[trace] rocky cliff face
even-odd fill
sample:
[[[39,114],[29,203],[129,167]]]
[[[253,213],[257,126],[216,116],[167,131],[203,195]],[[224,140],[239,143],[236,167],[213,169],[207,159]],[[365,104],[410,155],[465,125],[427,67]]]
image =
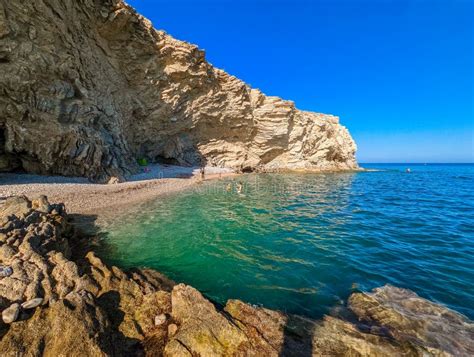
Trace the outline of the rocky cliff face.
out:
[[[156,31],[149,22],[121,0],[40,0],[36,1],[0,0],[0,170],[6,171],[18,168],[37,173],[87,176],[95,178],[129,173],[136,169],[136,159],[163,160],[185,165],[200,164],[235,168],[239,170],[266,170],[289,169],[322,170],[355,169],[357,165],[354,156],[356,147],[346,128],[340,125],[337,117],[297,110],[292,102],[267,96],[206,62],[204,52],[191,44],[176,40],[162,31]]]
[[[44,196],[30,201],[23,197],[12,197],[0,203],[0,356],[163,356],[409,356],[474,356],[474,324],[455,312],[421,298],[411,291],[389,286],[376,289],[371,293],[355,293],[350,297],[347,310],[318,321],[252,306],[238,300],[229,300],[224,307],[217,307],[192,287],[172,282],[156,271],[139,269],[127,272],[104,264],[79,238],[70,224],[63,205],[51,205]]]

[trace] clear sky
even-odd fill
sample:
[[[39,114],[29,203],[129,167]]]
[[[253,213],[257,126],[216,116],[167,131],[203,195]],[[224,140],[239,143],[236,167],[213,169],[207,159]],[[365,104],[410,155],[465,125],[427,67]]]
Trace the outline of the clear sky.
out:
[[[200,0],[128,0],[129,4],[151,20],[156,28],[164,30],[176,38],[193,43],[206,50],[207,61],[268,94],[293,100],[298,108],[339,115],[342,123],[349,128],[358,145],[358,161],[363,162],[474,162],[474,121],[473,98],[474,65],[473,61],[474,1],[468,0],[331,0],[308,1],[298,0]]]

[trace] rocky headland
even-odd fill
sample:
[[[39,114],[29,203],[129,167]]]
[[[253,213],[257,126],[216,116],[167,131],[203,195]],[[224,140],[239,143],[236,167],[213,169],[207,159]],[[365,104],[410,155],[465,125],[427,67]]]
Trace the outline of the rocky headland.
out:
[[[156,271],[145,269],[126,271],[106,264],[89,249],[88,241],[74,228],[63,204],[50,204],[44,195],[31,200],[24,197],[10,197],[0,204],[0,307],[2,318],[0,325],[0,351],[3,356],[99,356],[103,355],[120,356],[140,355],[161,356],[284,356],[288,355],[413,356],[472,356],[474,352],[474,324],[458,313],[419,297],[411,291],[390,286],[379,287],[370,293],[354,292],[348,300],[347,308],[321,320],[314,320],[250,305],[238,300],[229,300],[225,306],[218,306],[190,286],[175,283]]]
[[[355,157],[356,146],[348,131],[335,116],[297,110],[292,102],[267,96],[207,62],[204,51],[193,45],[173,38],[162,31],[155,30],[150,22],[121,0],[42,0],[36,1],[0,0],[0,172],[22,170],[30,173],[83,176],[100,181],[137,172],[137,160],[172,163],[182,165],[202,165],[233,168],[238,171],[312,170],[344,170],[357,168]]]

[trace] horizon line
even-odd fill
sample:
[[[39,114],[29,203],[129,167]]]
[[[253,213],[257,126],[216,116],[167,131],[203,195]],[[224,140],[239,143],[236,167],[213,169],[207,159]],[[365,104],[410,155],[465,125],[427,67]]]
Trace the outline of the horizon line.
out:
[[[473,162],[389,162],[376,161],[372,162],[358,162],[358,164],[418,164],[422,165],[439,164],[455,164],[459,165],[474,164],[474,160]]]

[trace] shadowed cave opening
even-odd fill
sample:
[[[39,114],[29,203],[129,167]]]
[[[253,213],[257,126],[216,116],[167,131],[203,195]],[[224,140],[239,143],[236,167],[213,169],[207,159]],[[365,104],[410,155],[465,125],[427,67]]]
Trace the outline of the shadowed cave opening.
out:
[[[244,173],[251,173],[255,171],[253,167],[247,166],[245,167],[244,167],[240,170]]]
[[[5,126],[4,128],[0,123],[0,172],[22,172],[26,171],[23,168],[22,163],[18,156],[7,152],[6,147],[6,141],[7,143],[6,134]]]
[[[154,162],[160,164],[169,165],[173,165],[182,166],[180,162],[177,159],[168,157],[161,156],[157,156],[150,162]]]

